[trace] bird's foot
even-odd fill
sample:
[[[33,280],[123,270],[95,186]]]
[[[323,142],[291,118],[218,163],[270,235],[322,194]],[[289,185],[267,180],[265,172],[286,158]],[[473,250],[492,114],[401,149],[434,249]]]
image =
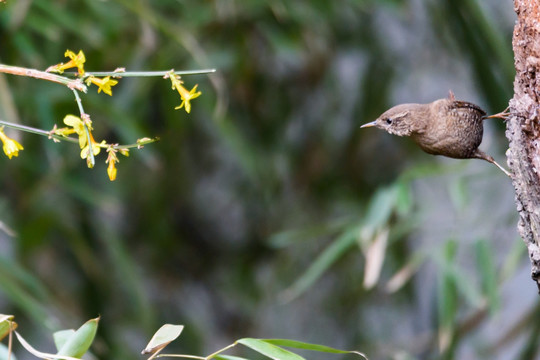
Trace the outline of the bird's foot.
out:
[[[495,165],[509,177],[512,178],[512,175],[504,168],[496,162],[495,163],[494,159],[492,163]]]
[[[496,114],[484,117],[489,119],[492,118],[500,118],[504,120],[507,120],[508,116],[510,115],[509,108],[508,106],[505,110]]]

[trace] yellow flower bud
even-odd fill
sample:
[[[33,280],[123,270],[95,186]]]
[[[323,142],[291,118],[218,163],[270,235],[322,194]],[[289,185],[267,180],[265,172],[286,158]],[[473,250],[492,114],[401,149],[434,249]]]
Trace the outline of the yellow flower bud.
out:
[[[24,149],[22,145],[15,140],[8,137],[3,131],[4,127],[0,127],[0,139],[3,143],[3,149],[4,153],[9,157],[10,160],[13,156],[18,156],[18,154],[19,150],[23,150]]]

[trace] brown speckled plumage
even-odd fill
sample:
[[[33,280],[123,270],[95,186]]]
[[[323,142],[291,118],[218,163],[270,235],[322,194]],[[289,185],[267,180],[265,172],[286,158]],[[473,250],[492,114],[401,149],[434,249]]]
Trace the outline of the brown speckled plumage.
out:
[[[366,127],[375,126],[397,136],[408,136],[418,144],[422,150],[430,154],[445,156],[458,159],[468,159],[475,158],[482,159],[494,164],[510,176],[507,171],[495,162],[493,158],[478,149],[483,137],[483,121],[486,117],[486,113],[478,106],[468,102],[456,100],[451,92],[448,98],[440,99],[428,104],[406,104],[398,105],[386,111],[375,121],[361,126]]]

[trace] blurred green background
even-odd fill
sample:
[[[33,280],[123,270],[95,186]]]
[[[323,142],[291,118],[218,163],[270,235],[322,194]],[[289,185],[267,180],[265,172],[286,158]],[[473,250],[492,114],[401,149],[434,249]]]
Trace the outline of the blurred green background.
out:
[[[26,147],[17,158],[0,157],[0,313],[15,315],[21,333],[38,348],[51,351],[51,331],[77,326],[100,313],[102,318],[93,353],[104,360],[136,358],[156,329],[163,323],[185,324],[186,330],[170,350],[204,356],[242,337],[289,338],[364,352],[373,359],[535,359],[538,351],[538,308],[525,249],[515,230],[517,221],[511,183],[496,167],[478,160],[459,161],[426,155],[407,139],[391,136],[377,129],[358,129],[393,105],[406,102],[431,102],[453,90],[457,98],[477,103],[491,113],[503,111],[512,95],[513,68],[511,33],[515,17],[511,2],[408,0],[283,1],[231,0],[182,1],[9,0],[0,6],[0,63],[43,69],[60,62],[66,49],[86,52],[86,71],[195,69],[216,68],[216,74],[183,77],[188,89],[197,84],[204,95],[194,100],[191,115],[173,108],[181,103],[169,82],[159,78],[123,78],[110,97],[92,90],[81,98],[93,121],[96,139],[128,144],[143,136],[159,136],[162,140],[119,160],[117,181],[109,182],[103,153],[90,171],[74,145],[6,130]],[[48,129],[78,111],[72,94],[59,84],[2,74],[0,78],[0,119]],[[482,148],[503,164],[506,141],[502,121],[488,122]],[[17,347],[19,359],[29,358]]]

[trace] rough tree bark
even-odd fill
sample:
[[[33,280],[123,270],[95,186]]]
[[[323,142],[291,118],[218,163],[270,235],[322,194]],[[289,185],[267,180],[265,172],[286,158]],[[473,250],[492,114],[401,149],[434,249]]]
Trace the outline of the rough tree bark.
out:
[[[536,283],[540,292],[540,141],[540,2],[536,0],[515,0],[514,5],[517,18],[513,36],[513,48],[515,60],[516,75],[514,82],[514,96],[510,103],[510,116],[507,122],[506,136],[509,141],[509,149],[507,153],[508,164],[513,174],[513,184],[515,188],[517,209],[520,215],[518,230],[526,244],[532,265],[532,278]]]

